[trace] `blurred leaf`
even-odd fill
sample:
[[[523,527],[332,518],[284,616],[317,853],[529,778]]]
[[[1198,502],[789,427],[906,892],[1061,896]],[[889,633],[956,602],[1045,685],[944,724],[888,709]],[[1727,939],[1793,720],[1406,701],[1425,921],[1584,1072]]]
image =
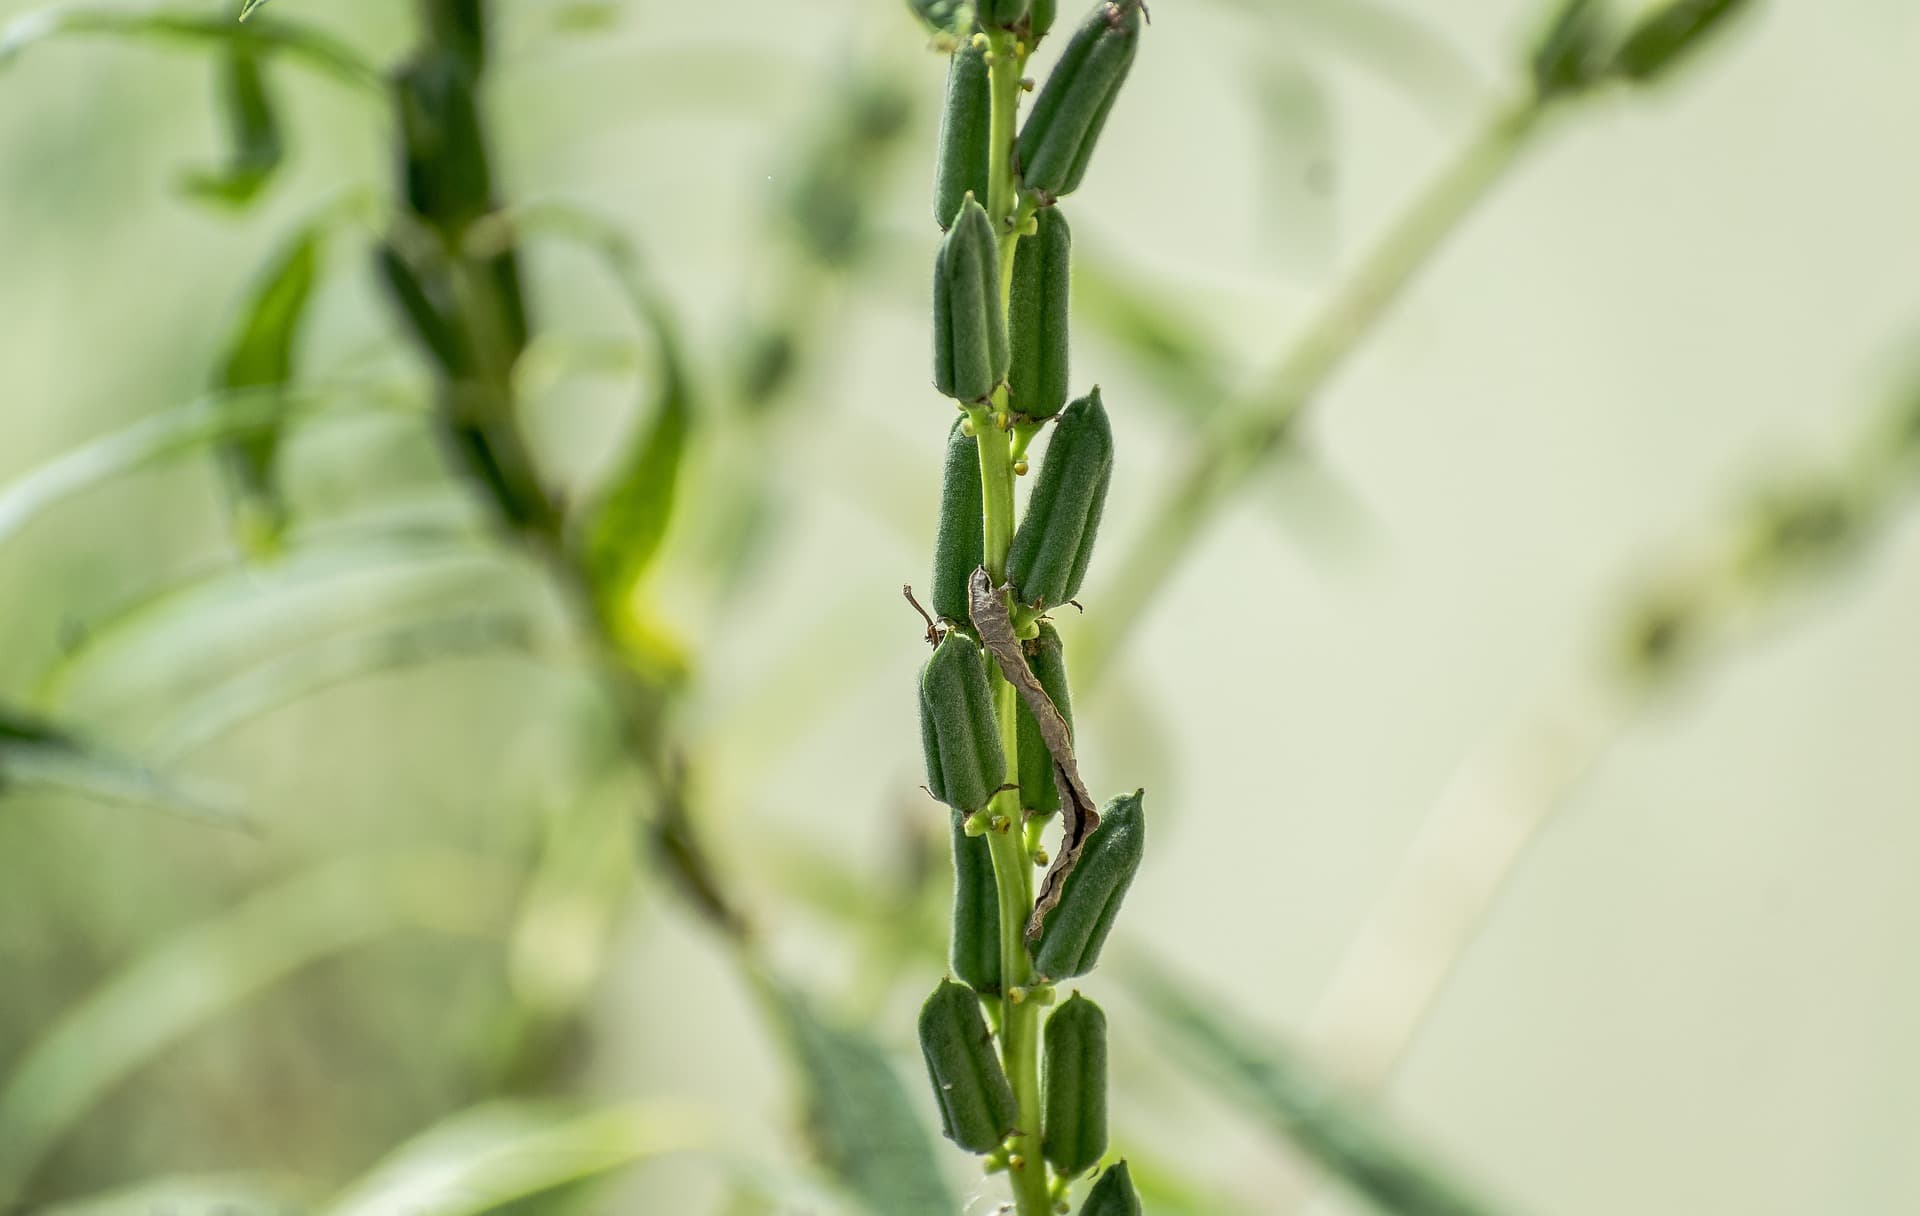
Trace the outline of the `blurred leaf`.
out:
[[[214,688],[207,696],[174,707],[165,715],[163,732],[150,747],[158,757],[178,757],[212,743],[244,725],[324,691],[374,675],[461,659],[504,654],[537,652],[539,645],[533,624],[518,614],[499,613],[413,622],[321,641],[273,658]]]
[[[269,400],[283,405],[295,372],[295,348],[313,294],[323,234],[321,224],[305,226],[277,256],[259,281],[228,344],[215,389],[233,392],[256,389],[269,392]],[[268,409],[263,424],[238,432],[221,442],[218,451],[232,483],[236,521],[244,548],[258,556],[277,548],[287,519],[278,484],[277,464],[288,417],[287,412]]]
[[[1129,1149],[1126,1155],[1132,1181],[1145,1209],[1157,1216],[1254,1216],[1253,1210],[1243,1201],[1214,1189],[1210,1181],[1192,1177],[1166,1161],[1143,1155],[1136,1146]]]
[[[1187,981],[1171,979],[1167,967],[1158,961],[1124,968],[1123,980],[1153,1020],[1158,1038],[1189,1059],[1220,1092],[1254,1113],[1328,1173],[1348,1186],[1380,1211],[1401,1216],[1487,1216],[1499,1210],[1472,1197],[1415,1153],[1369,1109],[1344,1097],[1304,1061],[1276,1045],[1260,1041],[1221,1010],[1217,998],[1198,994]]]
[[[819,1160],[878,1216],[952,1216],[961,1206],[946,1185],[925,1124],[880,1045],[856,1029],[825,1020],[802,994],[773,979],[763,979],[760,987],[786,1037],[806,1093],[806,1122]]]
[[[312,385],[296,389],[249,389],[212,394],[189,404],[150,416],[47,462],[0,488],[0,544],[8,539],[43,512],[79,494],[160,461],[194,451],[281,418],[283,424],[288,413],[328,402],[355,409],[395,412],[420,408],[410,389],[378,384]]]
[[[37,1216],[241,1216],[292,1215],[307,1210],[310,1188],[300,1180],[252,1174],[172,1177],[140,1182],[102,1195],[67,1201],[39,1210]]]
[[[284,142],[274,106],[268,93],[261,53],[249,38],[229,41],[221,61],[221,92],[231,145],[228,163],[219,169],[190,173],[184,184],[189,192],[205,200],[239,208],[253,202],[269,182],[284,158]]]
[[[238,16],[240,20],[245,20],[265,4],[268,0],[245,0]]]
[[[132,12],[107,7],[87,8],[54,5],[21,14],[0,27],[0,70],[28,48],[53,36],[96,35],[126,38],[140,42],[224,45],[244,40],[265,50],[284,54],[342,82],[364,90],[385,104],[388,99],[384,73],[349,47],[314,29],[270,20],[251,22],[244,28],[230,18],[181,12]]]
[[[1333,263],[1335,250],[1335,190],[1337,169],[1333,106],[1323,80],[1299,57],[1264,44],[1253,80],[1261,140],[1256,151],[1261,163],[1261,232],[1273,244],[1287,269],[1298,274],[1317,276]]]
[[[492,863],[454,854],[391,854],[330,862],[254,894],[209,921],[187,928],[136,959],[52,1023],[22,1054],[0,1088],[0,1205],[19,1196],[40,1163],[114,1087],[182,1038],[301,968],[404,929],[489,937],[500,931],[516,876]]]
[[[1639,82],[1650,82],[1666,74],[1711,39],[1715,31],[1751,5],[1749,0],[1672,0],[1642,18],[1628,33],[1610,63],[1613,72]]]
[[[0,708],[0,797],[16,790],[42,790],[74,795],[85,799],[157,809],[189,819],[232,828],[249,827],[252,821],[214,793],[168,781],[135,762],[106,752],[64,731]]]
[[[975,5],[970,0],[906,0],[907,9],[932,33],[958,37],[971,21]]]
[[[1100,331],[1118,355],[1134,361],[1160,391],[1149,399],[1186,420],[1206,416],[1228,393],[1219,376],[1229,362],[1200,324],[1193,322],[1193,312],[1178,305],[1178,293],[1161,283],[1148,281],[1113,260],[1084,254],[1076,259],[1073,275],[1074,320]]]
[[[1281,39],[1293,44],[1293,32],[1304,32],[1332,43],[1352,62],[1373,72],[1381,81],[1404,92],[1420,111],[1441,119],[1478,110],[1485,99],[1486,87],[1474,65],[1424,17],[1410,15],[1408,6],[1374,0],[1217,0],[1223,4],[1263,20],[1292,27]]]
[[[1531,56],[1531,70],[1536,94],[1542,98],[1553,98],[1580,92],[1597,82],[1605,75],[1604,57],[1608,35],[1607,13],[1602,0],[1563,0],[1562,5],[1541,33]]]
[[[326,1216],[480,1216],[512,1202],[627,1167],[645,1159],[696,1147],[703,1138],[692,1113],[660,1104],[631,1104],[582,1113],[557,1107],[492,1102],[455,1115],[400,1147],[323,1211]]]

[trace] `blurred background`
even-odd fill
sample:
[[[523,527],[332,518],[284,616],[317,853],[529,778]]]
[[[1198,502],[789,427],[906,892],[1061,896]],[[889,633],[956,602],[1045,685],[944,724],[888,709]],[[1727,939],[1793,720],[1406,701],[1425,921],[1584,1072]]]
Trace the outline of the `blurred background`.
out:
[[[234,164],[214,57],[197,37],[35,36],[37,0],[0,4],[0,707],[85,742],[0,751],[0,1208],[102,1212],[457,1211],[381,1195],[382,1162],[481,1170],[494,1147],[552,1136],[580,1173],[515,1212],[831,1212],[862,1187],[836,1166],[811,1017],[889,1052],[913,1115],[931,1129],[912,1013],[945,964],[946,813],[922,794],[912,690],[923,630],[898,588],[925,580],[948,405],[927,384],[928,179],[945,64],[907,8],[891,0],[499,1],[486,111],[503,195],[605,216],[672,317],[694,393],[664,547],[632,600],[627,639],[660,693],[658,747],[636,764],[584,639],[539,562],[500,542],[428,432],[428,376],[372,275],[370,216],[391,192],[393,125],[376,92],[276,58],[267,73],[285,156]],[[1354,1116],[1502,1211],[1565,1215],[1920,1211],[1920,979],[1914,972],[1920,845],[1920,526],[1894,493],[1841,491],[1893,461],[1887,420],[1915,396],[1920,160],[1905,154],[1920,101],[1920,10],[1898,0],[1760,4],[1658,88],[1602,91],[1557,111],[1318,395],[1292,435],[1207,523],[1076,705],[1083,766],[1098,795],[1146,787],[1153,843],[1103,968],[1079,984],[1109,1007],[1116,1057],[1114,1140],[1146,1179],[1150,1212],[1380,1211],[1299,1153],[1285,1110],[1166,1021],[1168,981],[1281,1061],[1351,1093]],[[1075,388],[1101,384],[1118,433],[1115,490],[1075,639],[1097,635],[1130,551],[1221,411],[1249,402],[1319,306],[1524,78],[1537,0],[1164,0],[1076,203]],[[569,503],[590,500],[659,395],[664,365],[600,260],[563,239],[522,248],[539,335],[515,372],[538,462]],[[279,462],[289,525],[273,547],[236,528],[204,420],[236,323],[291,232],[332,214],[291,381],[306,395]],[[275,0],[261,16],[320,30],[383,70],[415,39],[409,7],[386,0]],[[1838,496],[1846,542],[1768,564],[1770,523]],[[991,1212],[1004,1193],[943,1142],[931,1150],[966,1212]],[[177,0],[165,11],[224,21],[236,4]]]

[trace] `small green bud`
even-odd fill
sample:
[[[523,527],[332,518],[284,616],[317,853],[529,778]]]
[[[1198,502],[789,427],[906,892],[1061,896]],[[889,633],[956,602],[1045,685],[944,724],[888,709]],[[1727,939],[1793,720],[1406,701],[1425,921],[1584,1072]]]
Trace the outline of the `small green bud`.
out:
[[[1641,83],[1649,82],[1664,74],[1707,40],[1713,31],[1748,5],[1748,0],[1673,0],[1663,7],[1646,15],[1631,30],[1613,57],[1611,69],[1616,74]]]
[[[1053,762],[1034,716],[1022,701],[1018,709],[1019,767],[1022,808],[1031,814],[1048,815],[1060,810],[1059,790],[1053,778]],[[1061,639],[1051,624],[1041,621],[1036,640],[1025,648],[1029,666],[1070,730],[1072,715],[1067,671]]]
[[[1028,24],[1030,37],[1036,41],[1045,36],[1053,26],[1057,15],[1057,0],[1031,0]]]
[[[1071,231],[1057,206],[1039,211],[1036,232],[1017,241],[1009,315],[1010,363],[1008,381],[1013,410],[1035,419],[1052,417],[1066,404],[1069,386],[1069,338]]]
[[[1142,791],[1113,799],[1103,811],[1101,823],[1089,839],[1076,867],[1066,878],[1060,903],[1046,917],[1039,937],[1032,945],[1035,973],[1049,981],[1081,976],[1093,969],[1119,909],[1139,867],[1146,846]]]
[[[1607,69],[1604,61],[1606,22],[1604,7],[1598,0],[1567,0],[1540,36],[1531,59],[1531,67],[1535,91],[1540,98],[1546,99],[1579,93],[1604,78]]]
[[[978,646],[966,635],[955,630],[943,639],[921,673],[920,692],[923,743],[929,788],[936,798],[959,810],[971,812],[984,806],[1003,781],[1005,762],[984,663]]]
[[[988,196],[991,158],[990,123],[991,101],[990,77],[983,44],[968,42],[951,57],[937,153],[934,217],[944,232],[953,225],[969,192],[982,199]]]
[[[935,537],[931,591],[932,608],[937,617],[964,624],[970,620],[968,581],[983,560],[984,509],[978,447],[961,418],[956,421],[947,441],[938,523]]]
[[[1009,353],[1004,317],[1000,303],[1000,264],[997,239],[991,219],[970,194],[940,249],[934,280],[934,382],[942,394],[966,402],[986,400],[1006,377]]]
[[[1094,1002],[1076,993],[1049,1017],[1044,1030],[1043,1147],[1045,1158],[1062,1178],[1075,1177],[1097,1164],[1108,1145],[1107,1108],[1107,1024],[1105,1014]]]
[[[1016,1100],[993,1044],[974,990],[950,980],[943,980],[924,1004],[919,1019],[919,1040],[942,1119],[943,1134],[963,1148],[982,1154],[994,1151],[1014,1128],[1018,1117]]]
[[[995,996],[1002,990],[997,885],[992,863],[990,845],[983,834],[969,834],[967,815],[956,810],[952,816],[952,839],[954,875],[950,952],[950,964],[954,973],[981,995]]]
[[[1053,199],[1066,195],[1080,185],[1103,127],[1131,67],[1137,48],[1143,20],[1141,0],[1112,0],[1097,5],[1072,38],[1039,95],[1016,143],[1017,162],[1023,185]]]
[[[1089,1192],[1078,1216],[1143,1216],[1142,1204],[1132,1184],[1127,1163],[1123,1159],[1107,1169]]]
[[[1073,598],[1082,586],[1104,509],[1113,463],[1113,437],[1098,388],[1071,404],[1060,415],[1024,515],[1008,550],[1007,575],[1023,604],[1060,605]]]

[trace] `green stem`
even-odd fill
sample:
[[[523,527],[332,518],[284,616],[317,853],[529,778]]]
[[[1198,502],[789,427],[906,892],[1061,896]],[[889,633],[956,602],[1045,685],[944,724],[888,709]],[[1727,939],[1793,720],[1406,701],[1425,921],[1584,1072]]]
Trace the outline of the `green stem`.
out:
[[[1547,108],[1532,95],[1494,111],[1476,134],[1428,183],[1354,270],[1333,292],[1261,389],[1220,415],[1221,421],[1206,434],[1186,470],[1164,493],[1148,527],[1125,556],[1100,600],[1099,626],[1088,630],[1077,652],[1076,677],[1087,682],[1100,679],[1121,642],[1188,553],[1206,522],[1221,509],[1272,453],[1286,443],[1304,412],[1447,240],[1517,163]]]
[[[1017,787],[1019,775],[1017,693],[996,668],[990,676],[1005,759],[1007,786],[989,804],[997,826],[988,836],[997,889],[1003,997],[998,1031],[1002,1061],[1018,1102],[1018,1131],[1011,1141],[1009,1175],[1017,1216],[1045,1216],[1053,1210],[1040,1146],[1039,1007],[1035,1002],[1015,1000],[1013,993],[1030,985],[1033,977],[1023,932],[1033,904],[1033,868]],[[991,56],[992,138],[988,210],[1001,235],[1003,311],[1010,297],[1012,267],[1017,248],[1017,197],[1012,165],[1015,124],[1024,59],[1013,35],[1003,31],[989,34]],[[997,585],[1004,582],[1014,523],[1013,433],[995,425],[1009,407],[1004,385],[987,404],[969,409],[982,469],[984,565]]]

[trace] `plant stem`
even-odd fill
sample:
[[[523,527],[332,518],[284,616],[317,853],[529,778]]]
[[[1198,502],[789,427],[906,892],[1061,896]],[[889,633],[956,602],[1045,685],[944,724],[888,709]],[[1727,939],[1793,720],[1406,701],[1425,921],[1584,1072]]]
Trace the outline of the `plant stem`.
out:
[[[1101,678],[1118,646],[1194,544],[1204,525],[1288,438],[1304,412],[1464,220],[1516,164],[1547,109],[1530,95],[1494,110],[1471,140],[1439,171],[1322,306],[1263,387],[1220,415],[1221,421],[1206,434],[1184,473],[1165,491],[1147,529],[1129,550],[1101,598],[1098,626],[1090,627],[1080,647],[1076,675],[1088,682]]]
[[[1033,869],[1017,787],[1019,774],[1017,695],[994,665],[989,675],[1005,760],[1007,786],[989,804],[997,827],[988,836],[997,887],[1003,996],[999,1030],[1002,1060],[1018,1105],[1018,1131],[1013,1139],[1009,1172],[1017,1216],[1044,1216],[1051,1211],[1051,1198],[1040,1148],[1039,1009],[1037,1002],[1016,1000],[1012,993],[1031,984],[1032,971],[1023,934],[1033,902]],[[1007,307],[1018,234],[1013,223],[1018,202],[1011,163],[1023,57],[1012,33],[990,33],[991,147],[988,211],[1001,237],[1003,314]],[[984,564],[997,585],[1004,582],[1014,520],[1014,480],[1011,451],[1012,431],[995,425],[1009,405],[1004,386],[996,390],[990,403],[969,409],[982,472]]]

